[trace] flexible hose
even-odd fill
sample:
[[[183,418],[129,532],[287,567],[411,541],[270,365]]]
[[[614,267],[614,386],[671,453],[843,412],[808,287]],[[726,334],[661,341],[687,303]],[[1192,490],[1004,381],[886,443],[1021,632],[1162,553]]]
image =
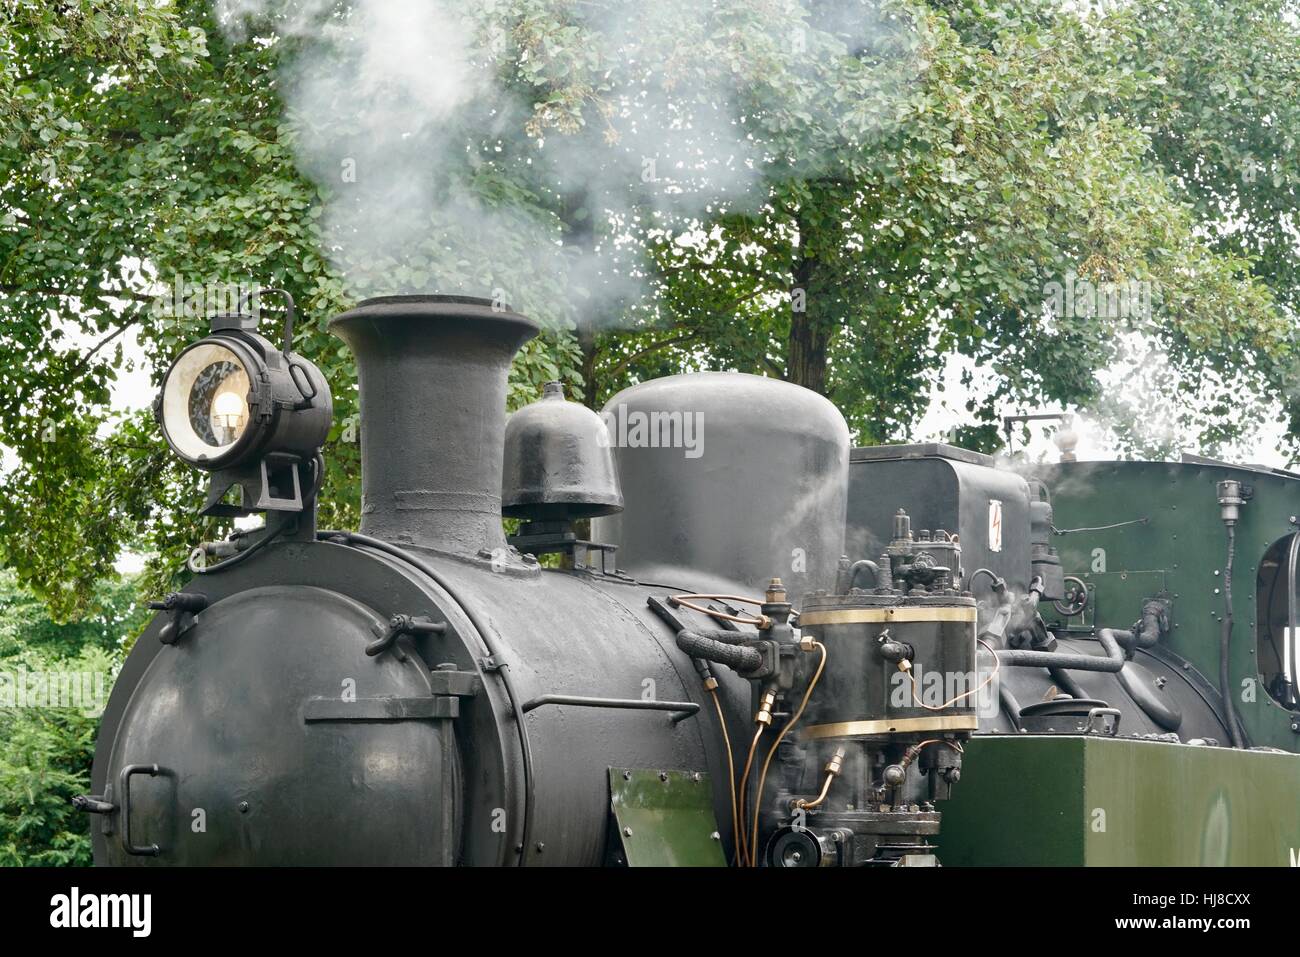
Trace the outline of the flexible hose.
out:
[[[246,548],[230,557],[210,566],[198,566],[193,563],[193,554],[187,559],[186,566],[195,575],[208,575],[223,571],[243,563],[255,555],[277,538],[285,531],[285,527],[281,526],[264,533],[262,537]]]
[[[998,649],[995,653],[1000,663],[1007,666],[1055,668],[1097,672],[1118,673],[1124,666],[1124,657],[1117,638],[1117,630],[1102,628],[1097,631],[1097,638],[1106,652],[1105,656],[1011,649]]]
[[[675,641],[678,647],[689,656],[728,666],[741,673],[753,671],[761,666],[762,658],[761,654],[757,649],[731,643],[721,637],[729,633],[713,632],[701,632],[684,629],[677,634]],[[744,632],[734,632],[738,640],[748,637]]]

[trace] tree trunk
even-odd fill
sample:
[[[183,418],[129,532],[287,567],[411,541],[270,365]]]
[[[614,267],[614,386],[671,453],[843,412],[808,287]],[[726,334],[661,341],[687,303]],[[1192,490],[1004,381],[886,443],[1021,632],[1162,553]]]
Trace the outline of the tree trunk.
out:
[[[786,375],[787,380],[823,395],[827,395],[827,366],[831,329],[821,318],[813,288],[816,277],[816,261],[800,255],[792,271],[791,302],[792,313],[787,344]]]

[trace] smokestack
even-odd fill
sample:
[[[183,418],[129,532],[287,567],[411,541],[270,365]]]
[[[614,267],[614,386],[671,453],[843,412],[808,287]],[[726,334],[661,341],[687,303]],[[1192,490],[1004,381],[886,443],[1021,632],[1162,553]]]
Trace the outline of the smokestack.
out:
[[[362,454],[362,533],[384,539],[468,556],[506,546],[501,524],[501,491],[507,381],[510,363],[520,347],[539,331],[536,323],[511,311],[494,309],[491,300],[452,296],[393,296],[370,299],[332,320],[329,329],[347,343],[356,357],[359,383]]]

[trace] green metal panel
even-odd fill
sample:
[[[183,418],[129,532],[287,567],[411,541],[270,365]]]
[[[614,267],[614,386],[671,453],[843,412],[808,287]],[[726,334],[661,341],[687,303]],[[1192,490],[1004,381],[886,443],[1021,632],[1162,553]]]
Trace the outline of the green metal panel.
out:
[[[726,863],[714,813],[710,779],[708,773],[611,768],[609,772],[612,810],[627,866],[676,867],[725,867]]]
[[[954,786],[951,799],[941,804],[942,820],[939,838],[939,859],[944,866],[968,866],[1049,865],[1082,866],[1085,862],[1086,840],[1083,828],[1083,739],[1070,737],[977,736],[965,745],[961,780]]]
[[[1171,602],[1172,629],[1165,643],[1217,684],[1220,625],[1223,613],[1222,572],[1226,558],[1226,534],[1217,506],[1216,482],[1234,478],[1253,487],[1254,497],[1240,510],[1234,567],[1234,632],[1230,662],[1238,711],[1254,744],[1300,751],[1300,735],[1291,727],[1300,721],[1263,691],[1256,654],[1256,581],[1260,559],[1274,542],[1296,530],[1291,518],[1300,513],[1300,481],[1290,475],[1204,463],[1080,462],[1041,467],[1037,471],[1052,492],[1055,526],[1062,530],[1083,529],[1052,537],[1066,573],[1077,575],[1095,587],[1098,626],[1127,628],[1140,616],[1142,600],[1164,591]],[[1146,524],[1122,524],[1145,518]]]
[[[977,736],[967,745],[962,780],[944,806],[939,858],[945,865],[1288,866],[1300,855],[1300,755],[1201,747],[1129,739],[1053,736]]]

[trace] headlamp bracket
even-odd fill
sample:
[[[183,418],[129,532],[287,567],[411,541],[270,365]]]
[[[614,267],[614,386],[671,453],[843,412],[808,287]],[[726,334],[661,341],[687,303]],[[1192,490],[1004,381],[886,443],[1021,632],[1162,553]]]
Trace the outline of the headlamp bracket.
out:
[[[273,452],[249,464],[212,472],[206,502],[199,514],[223,517],[241,517],[264,511],[300,512],[304,509],[302,488],[305,486],[299,471],[304,462],[300,456]],[[240,490],[240,504],[228,503],[225,499],[230,490],[236,487]]]

